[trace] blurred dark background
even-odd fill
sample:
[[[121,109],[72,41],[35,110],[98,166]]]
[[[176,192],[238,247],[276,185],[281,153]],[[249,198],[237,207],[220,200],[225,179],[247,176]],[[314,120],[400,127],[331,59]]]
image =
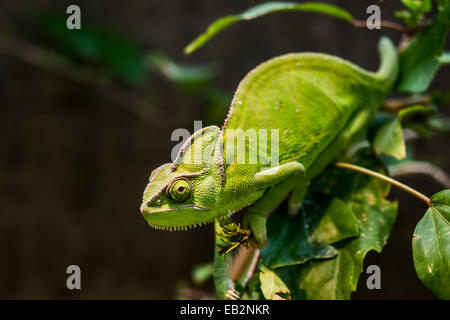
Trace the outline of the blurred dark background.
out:
[[[378,65],[376,45],[380,35],[387,35],[397,42],[400,36],[394,31],[358,29],[330,17],[303,13],[282,13],[235,25],[189,57],[183,54],[183,48],[215,18],[241,11],[259,2],[250,0],[213,1],[209,0],[171,1],[142,0],[126,1],[33,1],[18,0],[0,2],[0,240],[0,298],[80,299],[168,299],[177,297],[181,288],[190,286],[192,268],[197,264],[211,261],[213,254],[213,226],[177,233],[158,231],[149,228],[139,213],[141,196],[152,169],[170,160],[171,149],[177,143],[170,140],[171,132],[178,127],[193,131],[193,120],[202,120],[204,125],[212,124],[221,125],[233,92],[241,78],[257,64],[279,54],[302,51],[318,51],[337,55],[374,71]],[[414,270],[411,249],[411,239],[414,227],[426,209],[421,202],[394,189],[389,197],[399,201],[399,215],[384,252],[369,254],[365,265],[379,264],[382,274],[382,289],[370,291],[365,288],[366,274],[361,275],[358,291],[351,296],[356,299],[430,299],[435,298],[419,281]],[[415,143],[417,155],[431,160],[449,173],[449,137],[437,136],[427,140],[420,140]],[[82,29],[93,25],[93,39],[74,39],[61,32],[58,17],[66,19],[66,7],[74,3],[81,7]],[[381,5],[383,19],[392,19],[394,11],[401,7],[398,1],[347,1],[329,1],[347,9],[360,19],[365,19],[367,6],[374,3]],[[429,195],[443,188],[432,179],[423,175],[399,179]],[[72,264],[80,265],[82,272],[82,291],[66,289],[66,267]],[[431,87],[449,91],[450,73],[443,68]],[[211,292],[212,284],[208,281],[203,289]],[[97,48],[95,42],[103,37],[102,48]],[[136,55],[145,59],[135,61]]]

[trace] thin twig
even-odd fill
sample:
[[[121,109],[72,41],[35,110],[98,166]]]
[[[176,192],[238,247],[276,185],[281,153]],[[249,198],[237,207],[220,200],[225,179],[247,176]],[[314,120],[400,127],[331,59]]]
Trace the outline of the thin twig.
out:
[[[413,195],[423,201],[430,207],[430,199],[426,196],[414,189],[398,181],[379,173],[359,166],[347,163],[338,162],[334,164],[338,167],[344,168],[363,173],[368,175],[382,180],[388,182],[393,185]]]
[[[402,25],[395,22],[383,20],[381,20],[380,23],[381,28],[385,28],[390,29],[401,32],[402,33],[406,33],[408,29],[403,26]],[[354,20],[350,23],[355,27],[360,28],[366,28],[367,24],[365,20]]]
[[[417,105],[426,105],[430,103],[431,101],[431,96],[428,94],[424,94],[420,95],[416,95],[403,97],[399,97],[386,99],[382,106],[381,105],[381,109],[392,112],[397,112],[402,109],[412,106]]]
[[[36,66],[53,73],[64,78],[84,85],[97,87],[104,97],[112,102],[136,115],[142,120],[150,124],[155,127],[163,128],[162,123],[160,119],[162,115],[158,109],[146,101],[135,92],[126,89],[116,84],[108,77],[90,68],[80,65],[76,65],[64,57],[50,50],[35,45],[28,42],[9,35],[0,34],[0,52],[11,57],[30,65]],[[167,121],[167,115],[164,116]]]

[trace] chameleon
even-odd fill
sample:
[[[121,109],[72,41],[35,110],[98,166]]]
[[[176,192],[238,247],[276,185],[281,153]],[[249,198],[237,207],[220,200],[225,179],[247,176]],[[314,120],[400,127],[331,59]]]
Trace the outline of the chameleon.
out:
[[[392,89],[398,74],[398,58],[396,48],[388,38],[384,37],[379,42],[380,66],[377,72],[367,71],[346,60],[328,54],[306,52],[281,55],[262,63],[247,74],[241,81],[235,93],[227,116],[222,127],[208,126],[197,131],[185,141],[173,162],[164,164],[152,171],[143,195],[140,212],[152,228],[170,230],[182,230],[203,225],[213,221],[220,221],[245,208],[244,222],[256,247],[264,247],[267,239],[266,222],[268,214],[287,198],[289,214],[295,215],[299,210],[311,180],[337,159],[350,144],[365,136],[368,126],[382,103]]]

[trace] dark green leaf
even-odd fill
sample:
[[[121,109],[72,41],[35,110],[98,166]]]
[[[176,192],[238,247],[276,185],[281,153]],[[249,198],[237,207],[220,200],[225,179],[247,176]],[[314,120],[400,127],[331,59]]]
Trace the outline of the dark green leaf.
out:
[[[260,267],[259,278],[261,286],[261,290],[264,296],[268,300],[277,300],[289,298],[290,294],[290,291],[284,282],[278,277],[276,273],[265,266],[261,265]]]
[[[429,12],[432,7],[431,0],[401,0],[402,2],[409,10],[396,11],[396,17],[404,19],[404,22],[410,26],[415,26],[419,24],[422,20],[425,14]]]
[[[377,154],[385,154],[394,157],[399,160],[404,158],[406,155],[406,148],[404,139],[400,120],[397,116],[388,116],[383,118],[375,125],[376,129],[371,128],[376,132],[373,137],[372,142],[373,147]]]
[[[450,132],[450,119],[441,113],[438,113],[436,107],[431,105],[432,106],[414,106],[400,110],[398,115],[403,127],[414,130],[420,136],[424,138],[430,138],[433,134],[438,133],[446,133]]]
[[[69,30],[66,26],[66,17],[58,14],[43,14],[40,20],[43,27],[48,36],[57,43],[61,51],[70,57],[90,63],[95,63],[106,67],[112,70],[123,80],[132,85],[138,85],[143,81],[145,74],[141,52],[133,42],[121,35],[84,23],[82,28],[78,30]]]
[[[424,28],[419,34],[407,47],[400,55],[400,78],[398,86],[399,90],[418,93],[425,91],[431,82],[440,64],[438,59],[442,54],[445,43],[446,36],[450,27],[450,4],[448,4],[436,17],[430,26]]]
[[[412,243],[414,263],[416,271],[421,281],[441,299],[450,299],[450,190],[445,190],[435,194],[431,198],[431,206],[417,225],[414,232]]]
[[[450,0],[436,0],[437,6],[439,10],[441,10],[446,6],[444,5],[450,4]]]
[[[299,280],[301,265],[297,265],[295,266],[290,266],[278,268],[274,270],[274,271],[283,281],[289,289],[291,294],[291,298],[294,300],[306,300],[306,295],[305,291],[304,291],[299,288]]]
[[[330,197],[323,194],[315,193],[310,201],[306,201],[300,213],[294,217],[289,217],[283,208],[278,209],[268,220],[268,244],[261,251],[261,255],[265,264],[273,269],[284,266],[300,264],[312,259],[323,259],[335,257],[337,253],[335,248],[329,245],[343,239],[359,235],[358,232],[357,222],[351,210],[344,202],[339,199]]]
[[[381,251],[386,242],[396,216],[396,204],[384,199],[389,190],[389,185],[382,181],[354,172],[332,167],[326,171],[313,185],[314,189],[326,192],[333,196],[339,197],[344,201],[349,204],[357,219],[360,233],[359,237],[342,241],[335,245],[338,249],[338,256],[333,259],[318,261],[311,261],[299,266],[299,287],[305,291],[308,299],[349,299],[351,292],[356,289],[359,276],[363,269],[363,261],[366,254],[372,250]],[[353,163],[379,171],[383,171],[381,164],[372,156],[360,153],[357,159]]]
[[[271,13],[287,11],[295,11],[314,12],[329,15],[348,22],[352,22],[353,18],[351,14],[345,10],[331,4],[316,2],[296,3],[290,2],[266,2],[252,7],[241,13],[220,18],[209,25],[206,31],[195,39],[185,48],[184,53],[189,54],[201,47],[217,34],[234,23],[244,20],[251,20]]]
[[[206,263],[204,264],[197,265],[193,268],[192,273],[192,279],[195,284],[201,284],[210,279],[213,274],[213,264],[211,263]]]
[[[261,289],[261,284],[259,278],[259,272],[255,272],[248,282],[248,283],[245,289],[242,289],[243,293],[241,297],[241,300],[263,300],[264,298]],[[239,283],[235,285],[238,287]]]

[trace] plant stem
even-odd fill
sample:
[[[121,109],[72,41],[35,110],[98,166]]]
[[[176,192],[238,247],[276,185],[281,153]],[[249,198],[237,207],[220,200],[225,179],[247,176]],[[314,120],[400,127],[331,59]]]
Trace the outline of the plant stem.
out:
[[[398,181],[384,175],[368,169],[356,165],[340,162],[334,164],[338,167],[344,168],[352,170],[369,175],[370,176],[377,178],[390,183],[390,184],[395,186],[409,193],[423,201],[429,206],[431,206],[429,198],[416,190]]]
[[[380,20],[380,25],[382,28],[386,28],[398,31],[402,33],[404,33],[408,30],[403,26],[395,22],[383,20],[381,22]],[[355,27],[360,28],[366,28],[367,26],[366,21],[364,20],[354,20],[350,23]]]

